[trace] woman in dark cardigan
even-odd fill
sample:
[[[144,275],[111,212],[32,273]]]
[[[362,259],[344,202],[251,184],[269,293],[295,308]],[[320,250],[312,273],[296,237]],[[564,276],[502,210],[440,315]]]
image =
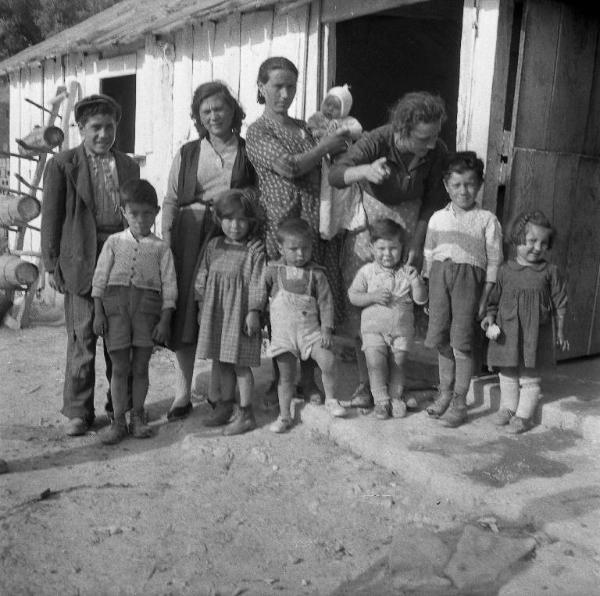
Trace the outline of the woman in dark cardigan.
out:
[[[255,185],[255,172],[246,155],[245,141],[240,135],[241,123],[246,115],[225,84],[217,80],[200,85],[195,91],[191,108],[191,116],[201,138],[184,144],[173,160],[169,176],[167,192],[163,203],[162,236],[170,245],[174,254],[179,296],[173,321],[169,347],[176,352],[176,384],[175,397],[167,417],[169,421],[184,418],[192,411],[191,390],[198,332],[198,308],[194,298],[194,279],[203,250],[210,239],[221,232],[212,215],[212,201],[222,191],[231,188],[243,188]],[[227,414],[220,405],[215,411],[216,420],[208,419],[205,423],[220,422]],[[218,380],[211,374],[211,395],[218,392]]]

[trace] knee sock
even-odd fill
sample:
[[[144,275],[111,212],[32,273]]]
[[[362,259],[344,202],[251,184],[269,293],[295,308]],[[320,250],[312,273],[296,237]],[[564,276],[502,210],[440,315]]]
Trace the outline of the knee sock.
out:
[[[520,395],[518,405],[516,412],[517,417],[530,420],[533,416],[541,395],[540,378],[527,378],[521,380]]]
[[[499,382],[501,395],[500,404],[500,409],[506,409],[510,411],[514,414],[516,412],[519,401],[519,383],[518,376],[514,373],[507,374],[501,371],[499,373]]]
[[[440,349],[438,353],[439,379],[439,389],[441,394],[449,394],[454,390],[455,368],[455,359],[451,349],[448,346],[448,349]]]
[[[472,353],[458,350],[454,350],[455,362],[455,381],[454,392],[457,396],[466,397],[468,391],[470,386],[471,379],[473,372],[473,362]]]

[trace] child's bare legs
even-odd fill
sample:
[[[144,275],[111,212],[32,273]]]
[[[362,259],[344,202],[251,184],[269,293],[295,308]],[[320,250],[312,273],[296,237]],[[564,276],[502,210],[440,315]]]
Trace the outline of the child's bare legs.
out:
[[[438,347],[439,390],[439,395],[432,406],[428,407],[426,411],[430,416],[439,417],[446,411],[452,399],[454,389],[455,375],[455,359],[453,351],[450,345],[446,344]]]
[[[223,435],[235,435],[243,433],[256,428],[256,424],[252,408],[252,401],[254,385],[254,378],[251,368],[246,366],[238,366],[233,364],[220,362],[219,365],[221,372],[221,387],[225,395],[234,394],[236,381],[239,389],[240,402],[239,407],[235,409],[229,422],[223,430]]]
[[[304,399],[312,403],[319,404],[323,403],[322,397],[314,377],[315,371],[315,362],[310,358],[306,360],[300,360],[300,383],[303,393]]]
[[[176,369],[175,380],[175,398],[171,406],[171,410],[178,408],[184,407],[191,401],[191,387],[192,383],[196,349],[196,344],[175,350]]]
[[[233,414],[235,398],[236,375],[234,369],[235,365],[221,362],[217,360],[213,360],[212,362],[208,393],[209,401],[214,409],[210,416],[203,420],[203,424],[210,427],[217,426],[221,426],[227,424]]]
[[[405,367],[408,356],[408,352],[404,350],[395,350],[390,352],[388,360],[389,364],[389,394],[391,398],[392,414],[394,418],[403,418],[406,414],[406,405],[402,398],[406,381]]]
[[[278,385],[278,392],[279,408],[280,412],[279,417],[269,428],[274,432],[281,433],[290,428],[292,424],[291,411],[291,402],[295,394],[295,383],[297,363],[297,359],[294,354],[287,352],[276,356],[276,360],[279,372]]]
[[[133,408],[131,413],[129,430],[132,435],[137,438],[147,438],[152,434],[149,426],[145,424],[144,417],[144,406],[148,391],[149,385],[149,364],[152,353],[152,347],[133,347],[131,361],[132,389],[132,400]]]
[[[454,349],[453,352],[455,364],[454,395],[450,406],[441,418],[445,426],[453,428],[459,426],[467,420],[467,412],[466,397],[470,384],[473,372],[473,359],[471,351],[465,351]]]
[[[496,425],[501,426],[508,424],[516,412],[519,401],[519,376],[517,367],[502,367],[498,372],[501,397],[500,400],[500,406],[494,421]]]
[[[325,405],[332,416],[337,417],[345,417],[347,412],[340,404],[336,398],[337,366],[335,355],[332,350],[325,348],[318,344],[314,344],[311,349],[311,357],[317,364],[321,371],[321,378],[325,395]]]
[[[388,349],[386,345],[367,347],[364,351],[368,370],[371,392],[373,396],[375,404],[375,414],[377,418],[384,419],[389,418],[390,398],[388,391],[389,370]]]
[[[131,367],[131,348],[125,348],[120,350],[111,351],[110,355],[112,363],[112,374],[110,386],[113,404],[114,418],[114,423],[126,427],[125,414],[127,410],[127,397],[128,379]],[[132,399],[134,388],[132,385]]]

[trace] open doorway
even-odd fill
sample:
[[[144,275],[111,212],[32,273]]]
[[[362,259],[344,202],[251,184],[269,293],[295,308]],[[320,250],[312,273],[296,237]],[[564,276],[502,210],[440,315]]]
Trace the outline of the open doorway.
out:
[[[456,146],[456,126],[462,28],[463,0],[433,0],[336,23],[336,85],[349,84],[354,100],[352,115],[358,119],[366,130],[370,130],[387,122],[390,108],[400,96],[409,91],[428,91],[441,96],[447,104],[448,120],[442,130],[441,137],[452,151]]]
[[[125,153],[134,153],[135,143],[135,123],[136,101],[136,75],[126,75],[101,79],[100,84],[100,92],[109,96],[119,103],[122,109],[122,116],[118,127],[114,146],[116,149]]]

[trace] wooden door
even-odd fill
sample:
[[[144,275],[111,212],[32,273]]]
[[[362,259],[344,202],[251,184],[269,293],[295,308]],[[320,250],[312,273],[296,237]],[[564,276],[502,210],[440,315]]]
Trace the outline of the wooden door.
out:
[[[600,353],[600,307],[598,297],[600,278],[600,70],[599,19],[594,12],[565,2],[545,0],[525,0],[523,6],[515,84],[514,100],[505,158],[507,163],[506,193],[502,215],[503,224],[507,225],[517,213],[524,209],[539,208],[551,219],[558,231],[551,258],[568,277],[569,305],[566,328],[571,348],[561,359]]]

